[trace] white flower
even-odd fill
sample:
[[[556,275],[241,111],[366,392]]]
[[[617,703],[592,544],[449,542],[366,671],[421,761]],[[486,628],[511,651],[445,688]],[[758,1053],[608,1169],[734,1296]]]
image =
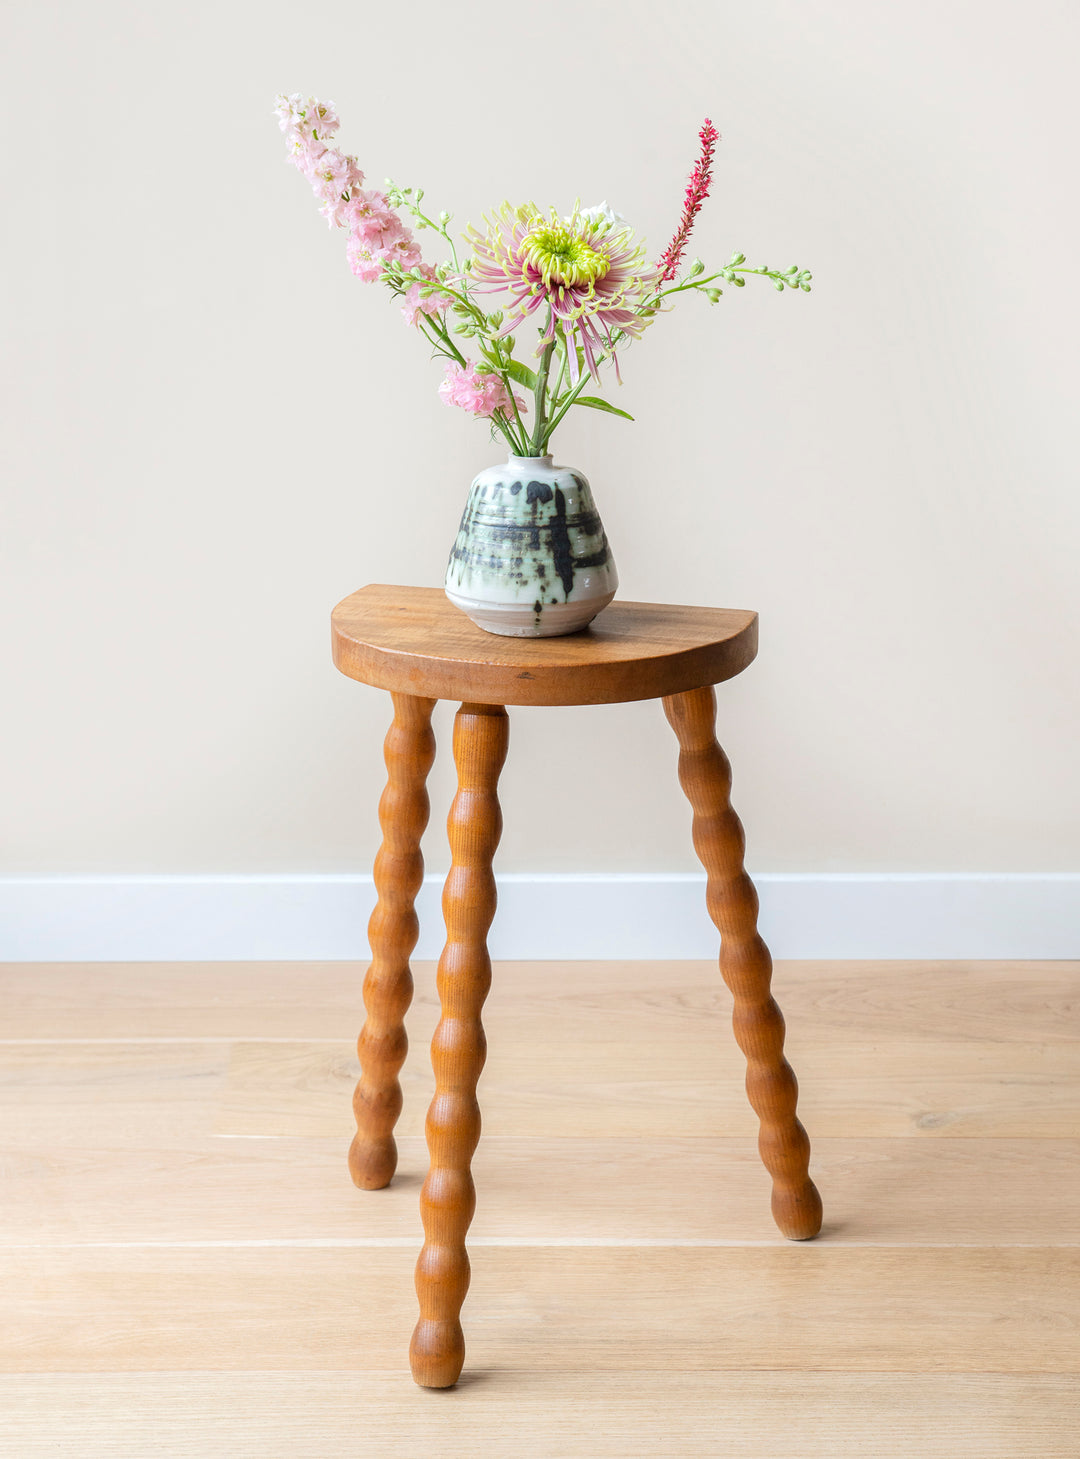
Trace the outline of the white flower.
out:
[[[627,222],[625,216],[611,209],[605,200],[589,208],[579,210],[578,217],[589,221],[598,223],[603,222],[610,228],[626,226]]]

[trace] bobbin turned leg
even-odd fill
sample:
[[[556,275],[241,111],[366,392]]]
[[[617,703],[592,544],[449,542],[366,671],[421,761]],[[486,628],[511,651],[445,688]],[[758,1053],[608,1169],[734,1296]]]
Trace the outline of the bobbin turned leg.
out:
[[[442,1014],[432,1040],[432,1061],[437,1087],[425,1124],[431,1164],[419,1202],[426,1239],[414,1274],[421,1313],[409,1349],[413,1376],[418,1385],[434,1388],[452,1387],[461,1373],[465,1348],[459,1315],[471,1279],[465,1237],[475,1209],[475,1190],[469,1166],[480,1136],[481,1118],[475,1090],[487,1053],[480,1013],[492,980],[486,938],[496,907],[496,887],[491,864],[502,826],[496,783],[507,752],[509,723],[503,707],[464,703],[456,715],[453,742],[459,786],[447,821],[452,862],[442,897],[447,939],[437,972]]]
[[[425,783],[434,758],[435,742],[430,722],[435,700],[393,693],[394,718],[383,745],[388,781],[378,807],[383,840],[373,867],[378,899],[367,930],[373,957],[362,988],[367,1017],[358,1041],[361,1076],[352,1101],[358,1127],[349,1152],[349,1170],[356,1185],[367,1190],[388,1186],[396,1169],[397,1152],[393,1131],[403,1103],[398,1075],[408,1048],[403,1019],[411,1001],[413,986],[409,957],[417,941],[418,925],[413,903],[424,878],[420,841],[427,823],[429,806]]]
[[[664,709],[680,743],[679,780],[693,808],[693,846],[707,871],[707,905],[711,917],[721,934],[720,970],[734,997],[733,1025],[736,1038],[747,1059],[746,1089],[760,1122],[759,1151],[773,1181],[772,1212],[777,1225],[786,1238],[800,1240],[815,1237],[821,1228],[821,1198],[808,1175],[809,1139],[796,1115],[797,1081],[783,1054],[784,1019],[770,992],[772,964],[768,949],[757,931],[758,894],[743,866],[744,830],[730,803],[731,770],[726,756],[714,737],[716,698],[711,686],[664,698]]]

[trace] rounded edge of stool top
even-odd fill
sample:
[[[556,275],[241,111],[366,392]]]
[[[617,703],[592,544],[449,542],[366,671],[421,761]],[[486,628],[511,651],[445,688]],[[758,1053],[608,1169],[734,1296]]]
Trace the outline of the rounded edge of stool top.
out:
[[[343,599],[332,612],[333,663],[347,676],[381,689],[429,698],[514,706],[546,706],[614,703],[662,697],[722,682],[744,670],[756,656],[758,619],[753,611],[614,601],[586,629],[569,636],[531,639],[502,637],[483,632],[449,602],[441,589],[371,584]]]

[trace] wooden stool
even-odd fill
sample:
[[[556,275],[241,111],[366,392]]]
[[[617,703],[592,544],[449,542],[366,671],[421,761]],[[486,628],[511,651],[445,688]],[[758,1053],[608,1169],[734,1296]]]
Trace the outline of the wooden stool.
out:
[[[410,1349],[413,1377],[423,1387],[448,1388],[459,1378],[466,1350],[459,1316],[471,1277],[465,1239],[476,1205],[470,1163],[482,1130],[476,1087],[487,1053],[480,1012],[492,980],[486,938],[497,905],[492,860],[502,830],[496,783],[508,749],[508,705],[584,705],[660,698],[680,744],[679,779],[693,809],[693,845],[708,874],[706,906],[721,935],[720,970],[734,997],[734,1034],[747,1060],[746,1092],[760,1122],[759,1153],[773,1180],[772,1213],[781,1233],[795,1241],[815,1237],[821,1226],[821,1200],[808,1175],[809,1140],[796,1115],[797,1081],[783,1054],[784,1020],[770,993],[771,957],[756,929],[758,896],[743,866],[744,832],[729,800],[730,766],[714,735],[715,684],[741,673],[757,653],[757,615],[751,612],[615,601],[585,631],[566,637],[533,639],[494,637],[477,628],[436,589],[372,585],[345,598],[332,613],[333,661],[345,675],[391,692],[395,718],[384,742],[388,781],[378,807],[383,840],[373,868],[378,901],[368,927],[373,960],[363,986],[367,1018],[357,1044],[362,1072],[354,1100],[358,1130],[348,1157],[353,1180],[365,1190],[385,1187],[395,1172],[397,1154],[393,1130],[403,1102],[398,1076],[408,1047],[404,1023],[413,988],[409,959],[419,932],[413,903],[424,876],[420,842],[430,811],[425,782],[436,752],[430,718],[436,699],[461,700],[452,737],[459,786],[447,820],[452,862],[442,897],[447,939],[437,970],[442,1015],[431,1044],[436,1090],[425,1125],[431,1163],[420,1201],[425,1240],[415,1271],[420,1314]]]

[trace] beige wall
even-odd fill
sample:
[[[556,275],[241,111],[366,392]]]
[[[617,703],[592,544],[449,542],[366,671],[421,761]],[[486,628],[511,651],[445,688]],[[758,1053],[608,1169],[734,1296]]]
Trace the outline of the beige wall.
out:
[[[639,424],[592,416],[563,429],[556,454],[591,475],[629,597],[759,607],[763,653],[751,671],[722,692],[722,721],[759,870],[1064,870],[1077,868],[1077,652],[1080,503],[1076,472],[1076,8],[1066,3],[635,3],[466,7],[197,0],[169,7],[104,3],[24,6],[10,23],[4,283],[12,294],[3,506],[4,716],[2,857],[6,873],[364,870],[374,850],[385,702],[331,670],[326,615],[337,599],[368,580],[438,584],[471,473],[497,456],[482,427],[440,405],[437,370],[379,291],[356,284],[284,152],[270,108],[276,90],[312,90],[339,102],[345,143],[373,179],[416,180],[463,223],[506,195],[565,205],[608,198],[661,249],[676,216],[703,112],[723,131],[715,192],[695,244],[712,261],[739,247],[757,260],[815,270],[810,298],[748,287],[712,310],[692,298],[627,356],[621,403]],[[508,870],[681,870],[693,867],[669,734],[656,705],[515,713],[501,865]],[[437,823],[450,793],[448,754],[436,769]],[[443,861],[440,825],[429,838],[431,864]]]

